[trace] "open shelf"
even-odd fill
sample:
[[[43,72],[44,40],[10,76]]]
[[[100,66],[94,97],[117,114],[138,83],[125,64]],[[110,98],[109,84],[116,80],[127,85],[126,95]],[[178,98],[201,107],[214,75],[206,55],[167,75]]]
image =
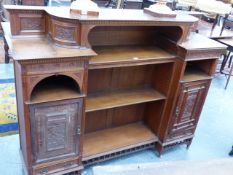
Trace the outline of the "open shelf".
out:
[[[166,99],[166,97],[157,91],[151,88],[143,88],[137,89],[139,88],[135,89],[131,89],[118,91],[101,93],[92,94],[87,97],[86,104],[86,112],[90,112],[100,110],[107,109],[124,106],[154,101]]]
[[[213,78],[210,76],[205,72],[197,68],[189,67],[187,67],[183,77],[182,80],[182,81],[187,82],[202,80],[205,80]]]
[[[72,79],[66,76],[60,75],[58,76],[53,76],[46,78],[37,84],[33,90],[31,96],[30,103],[40,103],[44,102],[60,100],[77,98],[81,96],[78,84]]]
[[[83,160],[87,160],[96,157],[100,156],[119,151],[125,149],[131,148],[145,144],[157,142],[158,140],[157,136],[155,136],[151,130],[143,124],[141,123],[134,123],[132,124],[131,124],[115,128],[107,129],[96,132],[91,133],[84,136],[83,156]]]
[[[155,46],[99,46],[97,47],[93,47],[93,49],[98,55],[92,58],[89,63],[91,69],[95,68],[99,68],[114,67],[123,66],[122,64],[124,64],[124,66],[134,65],[152,64],[158,62],[169,62],[174,61],[175,56]]]

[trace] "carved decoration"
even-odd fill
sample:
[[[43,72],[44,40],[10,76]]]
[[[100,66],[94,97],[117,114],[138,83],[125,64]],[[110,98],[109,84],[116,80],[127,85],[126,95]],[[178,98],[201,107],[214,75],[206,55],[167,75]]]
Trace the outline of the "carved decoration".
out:
[[[53,114],[53,116],[49,116],[47,122],[47,147],[48,151],[52,151],[62,149],[64,149],[66,145],[66,115],[63,114],[59,115]]]
[[[25,65],[24,68],[23,72],[29,75],[37,74],[41,74],[43,71],[43,74],[55,72],[71,72],[79,70],[84,67],[84,61],[80,61],[76,60],[77,61],[69,62],[58,63],[42,64],[37,64]]]
[[[192,116],[196,101],[198,97],[197,98],[198,92],[194,92],[190,94],[189,94],[186,101],[186,105],[185,105],[183,114],[181,119],[181,123],[182,121],[191,120],[192,118]]]
[[[211,58],[211,59],[215,58],[219,58],[221,54],[225,53],[222,51],[224,50],[218,49],[214,50],[204,50],[196,51],[198,50],[193,51],[189,51],[186,55],[184,55],[185,60],[192,60],[207,59]]]
[[[187,83],[181,84],[180,95],[177,106],[175,112],[173,116],[173,121],[167,139],[167,141],[171,141],[173,140],[180,139],[181,141],[193,135],[196,127],[196,124],[198,120],[200,113],[200,108],[202,107],[204,100],[205,93],[207,86],[206,82],[194,82],[192,83]]]
[[[32,132],[36,132],[38,134],[35,134],[36,138],[33,138],[33,143],[34,161],[39,163],[45,161],[54,160],[58,157],[62,156],[63,157],[74,155],[76,155],[79,153],[76,147],[79,141],[78,137],[76,135],[76,129],[79,125],[80,119],[78,119],[80,116],[80,108],[82,104],[75,102],[77,103],[61,104],[53,105],[49,104],[49,106],[43,105],[37,105],[33,106],[31,118],[31,122],[33,127]]]
[[[23,60],[19,60],[19,62],[23,65],[39,64],[56,63],[71,62],[81,61],[81,62],[85,60],[87,60],[91,57],[85,56],[81,56],[83,57],[67,58],[58,58],[54,59],[56,58],[39,59]]]
[[[69,42],[71,41],[75,41],[75,28],[73,27],[64,27],[57,25],[55,25],[55,38],[60,40],[69,41]]]
[[[20,23],[21,21],[21,30],[39,30],[39,31],[43,30],[43,28],[42,19],[40,18],[21,18]]]

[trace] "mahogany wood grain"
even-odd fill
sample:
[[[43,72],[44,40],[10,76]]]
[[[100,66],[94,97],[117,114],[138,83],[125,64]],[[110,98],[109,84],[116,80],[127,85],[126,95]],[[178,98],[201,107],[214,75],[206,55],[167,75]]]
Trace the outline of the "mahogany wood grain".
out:
[[[161,100],[166,98],[165,96],[155,90],[151,88],[145,88],[141,89],[131,89],[127,90],[117,91],[110,93],[104,93],[92,94],[88,96],[86,103],[86,112],[91,112],[96,110],[100,110],[113,108],[135,104],[143,103],[153,101]]]
[[[90,68],[92,69],[96,68],[115,67],[134,65],[152,64],[157,63],[173,61],[175,57],[175,56],[155,46],[145,46],[141,45],[143,46],[105,46],[93,47],[93,49],[98,55],[94,57],[90,60]]]
[[[213,78],[207,74],[203,71],[199,69],[191,68],[189,68],[187,67],[183,77],[181,80],[183,83],[183,81],[186,82],[196,81],[201,80],[205,80]]]
[[[141,65],[124,67],[124,66],[120,67],[103,69],[93,69],[89,70],[88,90],[88,94],[96,93],[101,92],[110,92],[118,90],[128,89],[132,88],[136,88],[151,87],[158,91],[164,93],[162,94],[166,94],[169,86],[169,80],[172,74],[173,61],[170,63],[147,65]],[[163,77],[159,76],[163,73]]]
[[[224,52],[225,46],[209,39],[196,34],[188,35],[197,19],[188,15],[178,14],[175,19],[163,18],[156,18],[145,13],[141,10],[101,9],[98,17],[72,15],[69,8],[46,7],[4,6],[10,14],[11,32],[4,32],[7,36],[6,42],[10,49],[14,62],[18,111],[20,127],[20,141],[24,161],[29,175],[36,175],[41,173],[55,175],[82,169],[82,162],[90,159],[97,160],[105,160],[105,156],[112,157],[117,153],[124,154],[146,147],[154,146],[155,141],[160,154],[165,147],[183,143],[191,143],[204,101],[216,66],[217,58]],[[68,133],[67,139],[79,134],[77,146],[69,140],[67,151],[59,157],[62,152],[56,151],[51,153],[51,157],[45,154],[47,148],[57,149],[61,140],[64,144],[64,133]],[[63,79],[57,83],[53,81],[40,84],[48,78],[59,76],[70,77],[71,81],[67,82]],[[49,147],[45,147],[41,141],[47,139],[46,134],[50,134]],[[75,100],[79,100],[79,111],[77,116],[73,104]],[[175,117],[177,105],[182,108],[181,117]],[[69,118],[64,117],[63,113],[68,112],[75,122],[69,122]],[[58,137],[51,137],[50,127]],[[186,119],[191,122],[192,126],[186,125]],[[69,127],[65,130],[63,125],[68,123]],[[73,145],[78,149],[78,153],[73,149]],[[60,106],[65,100],[67,105]],[[64,109],[61,115],[56,113]],[[39,110],[33,114],[34,108]],[[51,118],[51,113],[57,117]],[[46,120],[38,121],[47,118],[50,123]],[[190,65],[194,70],[190,71]],[[40,154],[38,161],[36,156]],[[37,145],[40,149],[35,149]],[[30,101],[35,103],[26,103]]]
[[[147,117],[145,114],[146,107],[149,103],[143,103],[139,104],[133,105],[103,110],[100,110],[86,113],[85,133],[89,134],[87,133],[98,131],[115,127],[122,126],[130,124],[137,122],[142,122]],[[154,102],[152,103],[157,103],[155,102]]]
[[[97,46],[117,46],[138,45],[143,45],[147,44],[152,45],[154,41],[154,39],[159,30],[159,27],[153,26],[120,26],[122,25],[116,26],[109,26],[105,25],[107,26],[96,26],[90,31],[89,36],[89,41],[92,46],[92,47]]]
[[[12,57],[16,60],[33,60],[53,58],[65,58],[81,56],[92,56],[96,55],[95,52],[90,49],[86,49],[70,48],[60,47],[55,44],[51,43],[51,42],[48,38],[44,37],[40,37],[40,38],[36,37],[33,37],[29,38],[19,38],[11,39],[10,48],[15,48],[10,52],[12,53]],[[28,46],[30,46],[30,49],[28,49]]]
[[[136,124],[132,124],[124,126],[106,130],[101,131],[92,133],[85,135],[84,142],[83,160],[85,160],[89,159],[93,157],[97,157],[100,155],[107,154],[107,152],[111,152],[115,151],[119,149],[133,147],[137,145],[143,144],[146,142],[155,142],[157,141],[157,137],[144,125],[140,123],[134,123]]]

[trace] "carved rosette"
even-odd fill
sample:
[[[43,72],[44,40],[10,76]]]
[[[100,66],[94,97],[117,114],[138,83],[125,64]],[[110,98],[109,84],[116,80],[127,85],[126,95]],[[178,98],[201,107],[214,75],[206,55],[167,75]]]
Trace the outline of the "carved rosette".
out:
[[[60,40],[69,41],[75,41],[75,28],[68,27],[56,26],[55,35],[56,38]]]
[[[78,46],[79,44],[79,36],[78,31],[79,33],[78,26],[79,28],[78,24],[68,23],[69,22],[64,23],[60,21],[58,21],[52,20],[51,28],[52,28],[51,32],[51,36],[55,42],[56,43],[60,45],[73,46]]]

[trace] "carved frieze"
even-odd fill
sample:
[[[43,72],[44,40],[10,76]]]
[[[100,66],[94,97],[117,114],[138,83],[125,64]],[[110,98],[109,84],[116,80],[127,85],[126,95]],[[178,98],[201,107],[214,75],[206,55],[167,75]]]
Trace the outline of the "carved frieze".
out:
[[[84,68],[84,61],[83,61],[75,60],[77,61],[69,62],[58,63],[42,64],[35,64],[25,65],[22,70],[23,74],[33,75],[31,74],[41,74],[57,72],[71,72],[79,70],[82,68]]]

